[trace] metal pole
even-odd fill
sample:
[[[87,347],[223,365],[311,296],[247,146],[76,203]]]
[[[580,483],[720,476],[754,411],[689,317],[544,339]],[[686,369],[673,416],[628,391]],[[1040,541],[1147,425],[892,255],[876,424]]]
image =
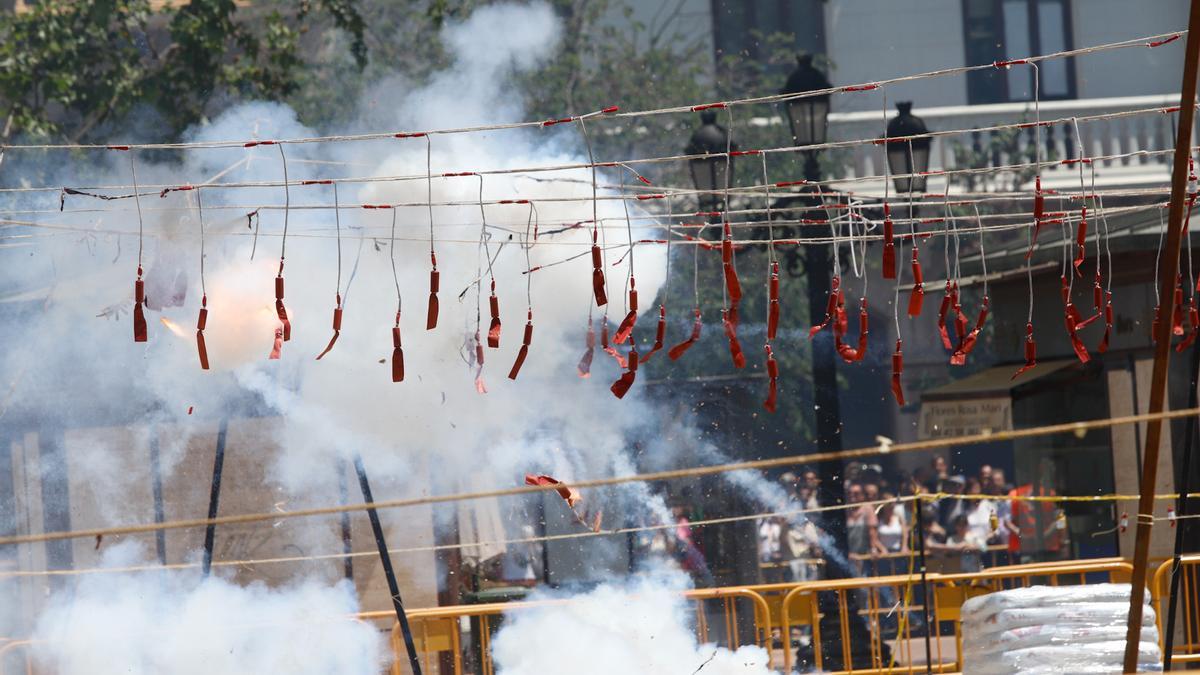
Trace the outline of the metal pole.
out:
[[[421,675],[421,668],[411,630],[403,606],[401,596],[377,511],[373,506],[367,510],[394,608],[404,639],[413,675]],[[374,501],[363,462],[361,457],[356,453],[353,460],[365,504],[373,505]]]
[[[1188,500],[1185,496],[1190,493],[1191,462],[1196,430],[1196,417],[1188,416],[1186,423],[1185,439],[1183,452],[1181,480],[1178,489],[1179,496],[1176,507],[1177,521],[1174,549],[1165,639],[1164,666],[1165,671],[1171,670],[1180,576],[1180,562],[1184,541],[1184,533],[1190,521],[1187,517],[1188,513]],[[1200,340],[1193,345],[1191,353],[1189,397],[1189,408],[1196,408],[1197,402],[1198,375],[1200,375]]]
[[[222,476],[228,426],[228,418],[222,418],[217,435],[216,448],[210,493],[208,516],[210,521],[218,516],[219,497],[221,488]],[[210,522],[206,528],[202,568],[202,575],[206,577],[210,575],[215,535],[215,524]]]
[[[352,583],[354,579],[353,572],[353,559],[351,555],[353,551],[353,544],[350,514],[347,510],[341,514],[340,527],[344,555],[343,568],[344,578]],[[347,471],[345,458],[339,457],[336,462],[339,503],[345,505],[349,503],[349,494],[346,475]]]
[[[150,461],[152,496],[155,523],[163,523],[165,518],[162,488],[161,462],[158,430],[152,426],[149,451]],[[156,530],[155,535],[156,551],[160,564],[166,565],[166,535],[165,530]]]
[[[921,589],[921,600],[924,631],[924,638],[926,653],[926,675],[931,675],[932,667],[931,632],[936,628],[930,625],[927,578],[924,520],[924,504],[922,499],[918,496],[914,503],[917,511],[916,516],[918,531],[917,541]]]
[[[1180,107],[1174,161],[1166,243],[1162,253],[1160,276],[1160,314],[1168,320],[1160,321],[1155,336],[1155,354],[1148,412],[1155,415],[1164,411],[1168,378],[1168,366],[1171,348],[1171,317],[1174,307],[1174,286],[1178,272],[1196,94],[1198,66],[1200,62],[1200,0],[1190,0],[1189,33],[1186,42]],[[1138,511],[1131,594],[1124,661],[1124,673],[1136,672],[1144,603],[1158,461],[1163,421],[1158,418],[1148,421]]]

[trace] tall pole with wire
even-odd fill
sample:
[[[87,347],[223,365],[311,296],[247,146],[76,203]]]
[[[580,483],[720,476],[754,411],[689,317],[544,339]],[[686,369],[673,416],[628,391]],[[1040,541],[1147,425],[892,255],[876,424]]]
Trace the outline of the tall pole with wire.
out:
[[[1176,141],[1166,240],[1159,277],[1162,316],[1171,317],[1174,307],[1174,287],[1179,268],[1192,132],[1194,118],[1198,68],[1200,64],[1200,0],[1192,0],[1190,4],[1189,27],[1186,42],[1177,136]],[[1147,423],[1133,564],[1134,565],[1123,672],[1132,673],[1137,669],[1151,531],[1153,524],[1153,507],[1163,420],[1157,417]],[[1155,351],[1148,413],[1157,414],[1165,409],[1172,330],[1171,321],[1160,321],[1155,332]]]

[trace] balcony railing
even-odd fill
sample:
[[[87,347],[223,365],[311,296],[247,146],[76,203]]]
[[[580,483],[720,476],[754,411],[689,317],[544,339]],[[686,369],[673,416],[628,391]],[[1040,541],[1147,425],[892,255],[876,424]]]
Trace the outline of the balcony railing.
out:
[[[1132,155],[1095,163],[1097,187],[1130,187],[1168,181],[1170,154],[1132,154],[1172,149],[1176,117],[1157,110],[1179,105],[1179,94],[1046,101],[1039,104],[1042,122],[1150,109],[1155,111],[1109,119],[1070,121],[1041,127],[1042,160],[1067,160],[1085,157]],[[1033,162],[1036,131],[1032,129],[981,131],[934,137],[931,150],[930,171],[993,167]],[[1036,112],[1032,102],[921,108],[913,109],[932,131],[979,128],[1036,121]],[[861,145],[829,152],[825,167],[834,179],[851,179],[884,174],[885,145]],[[882,110],[831,114],[829,120],[829,140],[837,141],[883,137],[885,122]],[[1020,175],[1010,172],[983,173],[972,181],[972,190],[1007,191],[1018,185],[1027,186],[1032,173]],[[1069,188],[1079,186],[1078,164],[1060,164],[1043,170],[1043,186]],[[845,187],[861,192],[883,191],[882,181],[859,181]],[[751,123],[757,126],[782,125],[781,118],[757,118]],[[945,178],[935,176],[930,179],[930,191],[944,191]],[[955,177],[953,185],[967,187],[966,177]],[[888,119],[897,113],[894,109],[887,111]]]

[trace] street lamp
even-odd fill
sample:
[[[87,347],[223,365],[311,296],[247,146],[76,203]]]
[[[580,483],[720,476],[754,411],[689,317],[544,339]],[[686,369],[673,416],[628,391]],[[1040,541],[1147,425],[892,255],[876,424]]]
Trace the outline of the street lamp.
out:
[[[826,93],[790,99],[785,102],[793,140],[797,146],[803,146],[824,143],[827,136],[827,120],[830,108],[830,93]],[[826,76],[813,65],[813,56],[809,54],[797,56],[797,67],[789,76],[781,94],[802,94],[814,91],[831,89],[831,85]]]
[[[686,155],[707,155],[720,153],[720,156],[699,158],[689,160],[689,168],[694,185],[699,192],[698,197],[702,211],[718,211],[723,205],[722,193],[729,187],[729,177],[733,175],[733,157],[724,155],[727,151],[737,151],[737,145],[731,142],[728,129],[716,123],[716,112],[712,110],[701,111],[701,126],[696,129],[684,150]]]
[[[897,191],[901,193],[926,192],[927,175],[919,175],[928,172],[931,140],[927,135],[901,142],[887,144],[887,159],[890,171],[895,176],[894,183]],[[912,101],[896,103],[899,114],[888,122],[886,129],[887,138],[907,137],[928,134],[928,129],[922,119],[912,114]]]

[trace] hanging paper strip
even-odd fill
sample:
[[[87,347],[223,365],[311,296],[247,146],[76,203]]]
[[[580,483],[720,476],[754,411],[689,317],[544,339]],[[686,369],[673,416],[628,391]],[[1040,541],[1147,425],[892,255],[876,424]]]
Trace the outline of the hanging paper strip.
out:
[[[532,318],[532,311],[530,307],[527,316],[527,322],[525,326],[522,343],[515,361],[508,375],[509,379],[516,380],[519,372],[528,354],[529,347],[531,343],[533,331]]]
[[[624,344],[630,337],[636,323],[638,308],[638,297],[635,278],[631,275],[630,280],[630,289],[628,294],[629,308],[627,314],[621,322],[613,337],[613,341],[617,344]]]
[[[672,347],[668,352],[668,357],[673,361],[678,360],[691,346],[697,342],[701,335],[702,325],[701,311],[698,307],[694,309],[694,321],[691,333],[688,339]]]
[[[602,350],[614,359],[620,368],[624,369],[627,368],[627,362],[625,356],[621,355],[610,343],[609,339],[608,324],[607,317],[602,318],[601,341],[601,346]]]
[[[967,357],[977,344],[978,337],[986,323],[990,308],[990,301],[989,297],[985,295],[982,299],[982,304],[973,329],[967,334],[959,340],[958,346],[953,353],[950,361],[951,365],[964,365]]]
[[[487,336],[487,343],[489,348],[498,348],[500,343],[501,325],[499,310],[498,298],[495,292],[496,287],[494,277],[491,281],[491,290],[489,298],[490,320],[490,325]]]
[[[339,292],[336,296],[336,304],[333,313],[332,323],[333,335],[325,348],[315,359],[319,360],[329,353],[339,338],[342,321],[343,312],[342,299]]]
[[[736,332],[736,324],[730,319],[728,310],[722,310],[723,324],[725,333],[728,340],[729,348],[733,364],[737,368],[744,368],[746,364],[746,360]]]
[[[485,357],[484,349],[479,332],[477,331],[474,337],[474,351],[476,368],[475,381],[475,387],[478,394],[485,394],[488,392],[482,373]]]
[[[946,327],[946,318],[953,299],[953,291],[951,282],[947,279],[944,291],[938,314],[937,325],[943,346],[947,350],[952,350],[953,346]]]
[[[594,355],[596,340],[596,336],[593,321],[590,317],[589,319],[586,341],[586,349],[577,366],[578,375],[582,378],[586,378],[590,377],[590,370]]]
[[[664,345],[666,322],[665,306],[660,304],[658,322],[657,320],[655,340],[651,350],[644,355],[641,359],[642,363],[648,361],[653,354],[663,349]]]
[[[639,362],[639,356],[635,346],[630,349],[627,361],[628,365],[628,370],[615,382],[611,385],[610,389],[615,396],[619,399],[623,398],[634,383]]]
[[[206,327],[208,310],[207,309],[207,297],[203,294],[201,306],[198,316],[196,337],[198,353],[202,370],[207,370],[210,368],[204,335],[204,331]]]
[[[1014,380],[1018,377],[1036,366],[1036,342],[1034,338],[1032,322],[1028,322],[1026,332],[1026,339],[1024,348],[1026,363],[1018,369],[1010,379]]]
[[[827,306],[825,315],[822,322],[809,328],[809,340],[813,339],[815,335],[829,325],[837,313],[839,300],[840,288],[840,277],[834,276],[831,282],[831,290],[827,298]]]

